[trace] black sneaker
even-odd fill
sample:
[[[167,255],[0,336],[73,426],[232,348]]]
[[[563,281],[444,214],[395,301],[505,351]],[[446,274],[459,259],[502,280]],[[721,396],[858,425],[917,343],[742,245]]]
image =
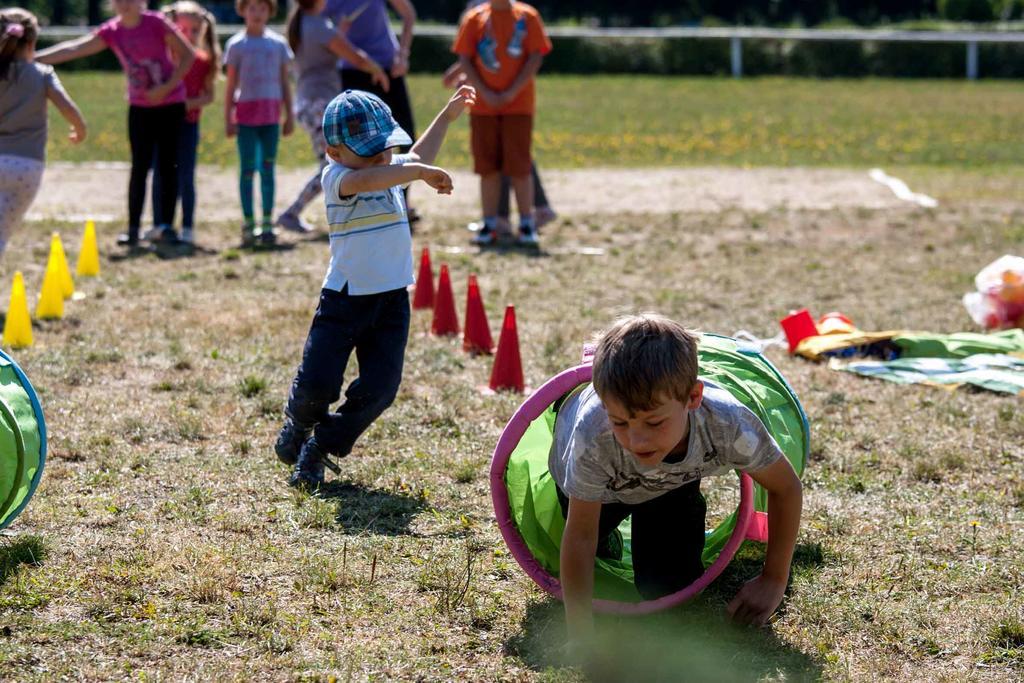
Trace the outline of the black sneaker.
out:
[[[260,230],[258,235],[259,243],[263,246],[272,246],[276,245],[276,235],[272,226],[268,224],[264,224]]]
[[[276,440],[274,449],[279,460],[286,465],[292,466],[296,464],[303,444],[312,436],[312,430],[298,427],[291,419],[285,421]]]
[[[119,246],[125,246],[134,247],[139,244],[139,239],[137,235],[132,235],[129,233],[122,233],[117,236],[116,241]]]
[[[253,225],[246,224],[242,226],[241,233],[241,240],[242,246],[247,248],[255,245],[256,241],[255,229]]]
[[[288,481],[289,486],[303,489],[310,492],[316,491],[324,482],[324,474],[326,455],[319,447],[314,438],[309,438],[302,446],[292,473]]]
[[[599,540],[596,551],[596,557],[607,560],[621,561],[623,556],[623,540],[621,532],[615,528],[610,534]]]
[[[159,242],[166,245],[177,245],[180,241],[178,234],[173,227],[164,227],[159,236]]]

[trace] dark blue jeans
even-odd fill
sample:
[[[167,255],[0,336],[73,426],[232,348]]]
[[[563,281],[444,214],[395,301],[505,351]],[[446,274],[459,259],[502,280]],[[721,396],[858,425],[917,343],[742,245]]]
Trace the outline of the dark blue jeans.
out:
[[[182,228],[194,228],[194,216],[196,200],[195,185],[195,175],[197,160],[197,150],[199,139],[199,123],[186,122],[181,125],[177,143],[178,162],[177,171],[177,196],[180,197],[182,209]],[[152,202],[154,218],[154,225],[160,225],[163,214],[162,197],[162,183],[159,151],[154,158],[154,170],[152,186]]]
[[[678,591],[692,583],[704,573],[701,557],[705,542],[706,502],[700,490],[700,479],[664,493],[648,501],[639,504],[607,503],[601,505],[598,535],[600,545],[626,518],[631,516],[631,547],[635,586],[645,599],[655,599]],[[557,494],[564,517],[568,517],[568,497],[556,483]]]
[[[400,289],[371,295],[349,296],[347,288],[341,292],[323,288],[304,349],[302,361],[291,388],[286,414],[297,426],[314,429],[314,438],[322,450],[338,456],[345,456],[351,451],[356,440],[394,400],[400,385],[410,321],[408,290]],[[353,350],[358,361],[359,376],[350,383],[345,392],[345,401],[332,414],[329,407],[340,398],[346,368]]]

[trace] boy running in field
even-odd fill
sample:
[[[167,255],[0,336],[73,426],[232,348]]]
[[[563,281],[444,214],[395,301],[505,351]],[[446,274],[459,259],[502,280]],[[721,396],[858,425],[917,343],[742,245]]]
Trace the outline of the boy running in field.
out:
[[[697,335],[661,315],[646,314],[620,319],[601,337],[593,360],[593,383],[569,395],[559,408],[549,465],[567,521],[561,544],[560,573],[570,641],[575,647],[589,642],[593,628],[591,607],[595,555],[621,560],[622,540],[616,528],[628,516],[632,515],[632,554],[636,588],[645,599],[654,599],[681,590],[703,574],[701,555],[704,547],[706,505],[700,490],[701,478],[743,469],[768,492],[769,540],[762,574],[745,584],[727,608],[735,620],[762,625],[780,604],[786,587],[801,514],[802,490],[798,476],[758,417],[725,390],[698,378]]]
[[[476,88],[479,97],[471,113],[471,144],[474,160],[474,170],[481,178],[481,196],[483,224],[474,241],[482,245],[493,244],[497,238],[496,228],[502,176],[508,176],[515,193],[520,219],[518,239],[521,244],[537,245],[537,238],[533,194],[531,146],[535,103],[534,80],[544,57],[552,48],[539,15],[533,7],[515,0],[491,0],[467,12],[462,19],[453,49],[458,56],[468,83]]]
[[[446,171],[432,165],[450,125],[476,100],[473,87],[460,87],[408,154],[394,155],[393,148],[413,143],[381,99],[367,92],[348,90],[334,98],[324,111],[323,128],[329,161],[322,177],[330,234],[331,259],[286,410],[286,420],[274,448],[280,460],[295,467],[288,484],[314,491],[323,483],[325,463],[335,469],[328,456],[346,457],[357,439],[394,400],[400,384],[410,319],[407,287],[413,283],[412,246],[403,189],[415,180],[422,180],[442,194],[452,193],[452,179]],[[354,350],[360,375],[347,386],[344,402],[331,414],[330,405],[339,399],[347,364]]]

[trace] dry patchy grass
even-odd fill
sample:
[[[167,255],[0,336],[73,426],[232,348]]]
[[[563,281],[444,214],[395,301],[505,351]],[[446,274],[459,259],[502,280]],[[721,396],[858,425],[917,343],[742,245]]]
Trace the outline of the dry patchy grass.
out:
[[[210,252],[183,259],[105,259],[102,279],[79,283],[88,298],[71,304],[65,320],[38,326],[36,347],[16,354],[41,392],[52,436],[50,460],[40,490],[15,527],[20,535],[0,539],[0,678],[389,680],[577,680],[581,674],[558,666],[565,633],[558,606],[534,588],[508,555],[492,520],[486,473],[489,454],[518,397],[479,395],[490,362],[465,356],[454,341],[429,337],[427,316],[415,315],[404,383],[397,403],[372,427],[343,465],[345,475],[319,500],[290,491],[270,449],[327,259],[325,243],[311,240],[272,254],[232,250],[235,227],[218,224],[200,232]],[[735,630],[724,623],[723,605],[741,581],[755,573],[763,550],[751,546],[696,605],[645,620],[601,620],[610,642],[599,678],[753,680],[1009,680],[1024,671],[1024,614],[1019,595],[1024,564],[1024,411],[1018,398],[875,383],[787,357],[770,353],[801,395],[812,421],[813,455],[806,477],[806,509],[790,593],[770,631]],[[978,267],[1021,244],[1024,209],[961,204],[941,210],[792,212],[573,217],[547,232],[544,257],[459,250],[466,233],[440,216],[429,216],[416,241],[450,264],[460,302],[467,272],[478,272],[493,325],[506,301],[517,304],[527,379],[534,386],[577,359],[580,342],[621,312],[652,308],[709,331],[774,333],[776,320],[793,307],[845,311],[866,328],[963,329],[968,321],[958,302]],[[6,257],[43,264],[48,225],[20,232]],[[605,248],[603,256],[573,254],[580,245]],[[37,287],[41,272],[29,268],[29,289]],[[109,243],[117,226],[105,225],[101,239]]]

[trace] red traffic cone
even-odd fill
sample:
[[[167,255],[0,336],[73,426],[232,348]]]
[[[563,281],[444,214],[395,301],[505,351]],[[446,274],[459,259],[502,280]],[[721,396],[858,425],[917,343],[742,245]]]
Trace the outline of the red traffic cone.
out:
[[[412,308],[415,310],[431,309],[434,304],[433,272],[428,248],[425,246],[422,250],[418,275],[416,279]]]
[[[431,331],[434,335],[443,336],[459,336],[459,327],[447,263],[440,266],[440,273],[437,291],[434,300],[433,317]]]
[[[525,388],[519,345],[514,306],[509,305],[506,309],[489,386],[492,391],[507,390],[523,393]]]
[[[467,292],[463,347],[464,351],[475,354],[491,354],[494,347],[492,336],[490,332],[485,310],[475,274],[470,274]]]

